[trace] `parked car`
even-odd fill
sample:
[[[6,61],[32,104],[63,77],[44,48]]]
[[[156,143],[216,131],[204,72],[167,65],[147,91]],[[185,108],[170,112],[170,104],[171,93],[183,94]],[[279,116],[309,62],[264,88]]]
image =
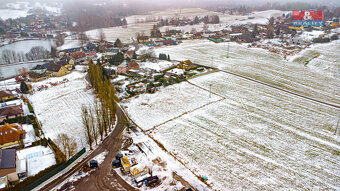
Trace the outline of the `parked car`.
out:
[[[96,160],[90,160],[89,163],[91,169],[98,168],[98,161]]]
[[[152,176],[150,177],[145,180],[146,186],[152,186],[152,185],[157,183],[159,180],[160,179],[156,176]]]
[[[115,168],[117,168],[121,167],[121,165],[120,160],[113,160],[112,162],[112,166]]]

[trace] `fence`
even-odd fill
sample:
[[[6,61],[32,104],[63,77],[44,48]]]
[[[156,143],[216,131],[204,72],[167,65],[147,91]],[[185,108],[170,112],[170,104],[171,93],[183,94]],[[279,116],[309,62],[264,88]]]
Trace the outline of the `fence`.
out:
[[[81,150],[74,156],[66,162],[61,164],[52,170],[48,172],[44,175],[40,177],[35,181],[22,189],[23,191],[26,190],[31,190],[33,189],[47,180],[52,177],[66,168],[81,156],[86,152],[86,149],[84,148]]]

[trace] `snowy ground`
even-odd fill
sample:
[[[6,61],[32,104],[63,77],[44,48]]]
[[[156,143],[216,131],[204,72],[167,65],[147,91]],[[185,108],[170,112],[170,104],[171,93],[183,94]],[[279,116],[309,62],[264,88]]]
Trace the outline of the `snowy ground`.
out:
[[[21,17],[24,17],[28,15],[30,10],[35,9],[39,9],[44,10],[54,15],[59,15],[61,12],[61,4],[57,3],[53,3],[49,2],[50,3],[44,3],[36,2],[34,3],[26,1],[20,1],[22,2],[17,2],[2,4],[0,10],[0,18],[4,20],[11,18],[13,19]]]
[[[145,23],[129,24],[126,28],[120,27],[116,27],[104,28],[102,29],[105,35],[105,39],[108,41],[113,42],[118,38],[124,43],[128,43],[132,42],[131,37],[137,38],[136,37],[138,32],[140,33],[144,33],[145,35],[149,35],[153,25],[156,22],[148,22],[150,23]],[[86,32],[87,36],[92,40],[97,40],[99,39],[100,29],[95,29]]]
[[[23,125],[23,130],[25,130],[26,134],[24,141],[25,146],[30,146],[32,142],[34,142],[38,140],[39,138],[35,136],[35,132],[33,126],[34,125],[23,124],[22,127]]]
[[[148,130],[168,120],[200,107],[211,102],[212,102],[217,100],[221,98],[213,94],[209,99],[209,93],[201,89],[191,85],[186,82],[181,83],[172,85],[164,88],[160,90],[153,94],[143,94],[124,101],[123,105],[127,106],[126,109],[131,118],[145,130]],[[141,111],[147,111],[147,114],[144,112]]]
[[[289,95],[261,85],[238,78],[222,72],[218,72],[194,78],[189,81],[207,89],[211,87],[213,92],[225,98],[194,110],[186,108],[203,101],[190,100],[191,96],[203,100],[209,93],[201,89],[197,92],[193,91],[191,86],[182,84],[182,88],[169,87],[171,91],[164,89],[158,94],[147,94],[129,99],[125,104],[130,117],[145,130],[149,130],[151,136],[161,143],[189,169],[197,174],[207,175],[211,186],[215,189],[228,190],[248,189],[266,190],[277,189],[310,190],[317,189],[336,190],[340,188],[339,180],[340,168],[339,162],[340,137],[334,135],[335,128],[340,110]],[[189,59],[196,63],[234,72],[292,91],[318,99],[339,105],[339,69],[340,57],[335,51],[339,49],[340,41],[335,41],[327,44],[315,45],[286,60],[277,55],[259,48],[250,48],[234,43],[230,43],[229,59],[227,56],[227,44],[217,44],[200,40],[192,40],[177,46],[165,47],[155,49],[156,54],[161,53],[170,54],[172,59],[183,60]],[[305,59],[314,58],[305,66]],[[182,113],[186,112],[184,116],[176,113]]]
[[[64,40],[64,44],[56,49],[61,50],[63,50],[72,48],[76,48],[81,46],[81,44],[80,40],[66,39]]]
[[[47,84],[48,81],[54,82],[63,80],[64,78],[69,79],[69,82],[40,91],[36,91],[34,94],[29,96],[28,98],[34,107],[35,113],[38,119],[42,124],[42,129],[46,137],[50,137],[51,139],[55,139],[59,133],[67,133],[71,139],[75,139],[78,145],[79,150],[86,146],[86,141],[81,116],[81,109],[82,105],[92,105],[94,102],[94,96],[91,90],[86,89],[85,73],[75,72],[59,78],[51,78],[47,80],[32,84],[34,88],[40,85]]]
[[[216,44],[208,41],[196,40],[185,41],[181,45],[158,48],[154,49],[156,54],[163,53],[170,54],[171,59],[184,60],[189,59],[195,63],[218,68],[240,74],[298,93],[332,103],[339,104],[339,100],[340,96],[339,91],[335,91],[339,88],[340,80],[339,75],[340,55],[335,52],[340,46],[340,41],[334,41],[328,44],[316,45],[296,55],[288,61],[284,60],[281,56],[259,48],[250,48],[234,43],[230,43],[229,50],[229,58],[227,58],[227,43],[222,43]],[[311,58],[315,52],[321,55],[316,58],[312,59],[307,66],[304,66],[304,60]]]
[[[191,82],[209,89],[209,85],[213,84],[212,91],[226,98],[220,101],[208,105],[155,128],[150,135],[163,144],[165,148],[186,164],[186,167],[198,174],[208,176],[209,181],[214,189],[230,190],[245,189],[257,189],[261,190],[278,188],[299,190],[300,189],[336,189],[340,186],[338,181],[340,172],[339,159],[339,142],[333,134],[339,110],[314,103],[279,92],[274,91],[266,87],[242,80],[221,72],[218,72],[192,79]],[[130,116],[145,130],[147,125],[151,127],[155,122],[156,114],[159,113],[170,118],[174,116],[169,110],[168,97],[156,96],[151,99],[160,105],[156,107],[147,107],[133,103],[142,103],[147,99],[143,97],[135,98],[127,105]],[[191,103],[178,102],[185,107]],[[203,93],[191,93],[196,97]],[[171,112],[178,112],[174,107]],[[182,87],[178,94],[186,88]],[[192,88],[187,87],[188,91]]]
[[[221,23],[219,24],[209,24],[209,30],[220,30],[224,28],[228,25],[240,24],[255,23],[265,24],[268,18],[272,16],[281,16],[284,12],[277,10],[270,10],[259,12],[254,12],[249,15],[245,16],[235,15],[231,15],[214,12],[203,9],[197,8],[187,8],[183,9],[169,9],[161,11],[153,11],[146,15],[136,15],[130,16],[126,18],[128,24],[127,28],[119,27],[102,28],[105,35],[107,41],[111,41],[113,42],[118,38],[124,42],[132,42],[131,37],[136,37],[136,33],[143,33],[146,35],[150,35],[150,31],[153,25],[161,19],[172,18],[176,16],[189,18],[193,18],[196,16],[202,17],[208,15],[219,15]],[[204,25],[200,24],[198,25],[178,27],[169,26],[161,27],[161,31],[165,31],[167,29],[165,28],[182,30],[186,32],[191,31],[191,28],[196,28],[197,31],[202,31]],[[95,40],[99,39],[99,29],[95,29],[86,32],[89,38]],[[249,20],[248,17],[256,17],[253,19]]]
[[[32,147],[20,150],[17,151],[17,156],[18,160],[25,160],[26,162],[27,176],[32,176],[49,167],[55,164],[57,164],[56,163],[53,150],[51,148],[42,146],[35,146],[33,147]]]
[[[169,68],[178,64],[178,62],[173,62],[158,60],[160,61],[154,62],[141,62],[139,63],[140,67],[141,68],[150,69],[154,70],[158,72],[160,72],[164,70]]]

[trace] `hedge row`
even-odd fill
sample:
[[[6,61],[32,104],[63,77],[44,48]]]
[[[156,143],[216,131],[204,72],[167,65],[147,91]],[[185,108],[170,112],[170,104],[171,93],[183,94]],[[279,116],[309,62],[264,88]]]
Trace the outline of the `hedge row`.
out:
[[[29,103],[31,102],[26,103],[28,104],[28,108],[30,113],[34,113],[34,110],[31,104]]]

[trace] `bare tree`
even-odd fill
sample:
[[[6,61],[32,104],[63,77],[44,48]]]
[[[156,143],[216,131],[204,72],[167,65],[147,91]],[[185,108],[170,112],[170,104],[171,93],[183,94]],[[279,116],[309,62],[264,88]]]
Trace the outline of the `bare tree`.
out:
[[[64,36],[60,33],[58,33],[56,37],[56,45],[58,46],[62,46],[64,43]]]
[[[193,34],[197,33],[196,27],[195,29],[194,27],[192,28],[190,33]]]
[[[19,74],[25,78],[27,77],[29,72],[27,68],[23,67],[22,68],[18,70]]]
[[[98,102],[96,102],[95,105],[95,111],[97,122],[96,121],[98,132],[101,138],[101,142],[103,140],[104,132],[104,127],[102,122],[101,111],[99,107]]]
[[[48,50],[41,46],[35,46],[34,48],[33,46],[29,52],[25,54],[28,61],[29,60],[33,60],[44,59],[49,57],[50,53]]]
[[[67,159],[71,158],[75,153],[76,155],[77,148],[77,144],[73,139],[69,138],[67,134],[63,133],[59,134],[58,133],[57,139],[55,141],[58,146],[65,155],[67,158]]]
[[[87,35],[85,34],[87,33],[81,32],[78,34],[78,37],[80,41],[82,46],[83,46],[87,43],[88,39]]]
[[[98,132],[95,119],[94,118],[93,112],[91,108],[89,111],[90,123],[90,125],[92,130],[92,134],[94,141],[97,146],[98,143],[97,141],[98,137]]]
[[[105,33],[104,33],[103,29],[100,29],[99,32],[99,38],[100,42],[104,42],[106,39]]]
[[[274,37],[274,17],[270,17],[272,18],[268,19],[267,28],[267,36],[270,40],[271,39]]]
[[[93,149],[92,146],[94,140],[93,139],[91,124],[90,118],[90,114],[86,106],[83,105],[82,108],[82,117],[83,125],[85,129],[85,134],[86,140],[89,145],[91,150]]]
[[[206,24],[204,24],[203,27],[203,32],[207,32],[209,28],[210,27]]]

